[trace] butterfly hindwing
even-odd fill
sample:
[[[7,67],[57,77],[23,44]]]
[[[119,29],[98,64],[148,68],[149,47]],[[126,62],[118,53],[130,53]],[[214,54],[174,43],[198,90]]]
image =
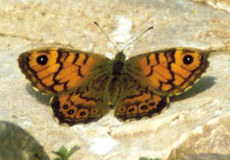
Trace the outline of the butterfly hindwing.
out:
[[[176,95],[185,91],[193,85],[201,76],[205,71],[209,64],[208,59],[208,53],[200,50],[195,49],[177,48],[169,49],[151,52],[150,53],[142,54],[138,56],[131,57],[127,62],[127,67],[130,72],[134,72],[139,78],[143,85],[148,86],[157,92],[162,95]]]
[[[77,90],[71,93],[60,95],[54,96],[53,101],[52,99],[51,105],[55,115],[58,119],[60,123],[66,123],[70,125],[73,125],[77,123],[85,123],[97,120],[101,118],[109,109],[108,103],[105,101],[104,94],[104,89],[105,85],[104,85],[99,82],[98,82],[100,85],[100,89],[90,88],[93,86],[88,86],[80,88]]]
[[[124,94],[116,105],[115,108],[115,116],[122,120],[131,119],[140,119],[144,117],[150,117],[154,115],[154,114],[158,114],[167,106],[169,102],[167,97],[165,97],[158,95],[151,91],[147,88],[146,89],[142,88],[137,89],[139,90],[134,89],[126,90]]]
[[[75,50],[60,48],[42,48],[40,49],[32,50],[21,54],[18,60],[20,68],[26,76],[32,83],[32,85],[40,91],[44,93],[55,95],[59,93],[64,93],[69,91],[74,90],[87,80],[90,76],[96,72],[95,68],[100,70],[100,67],[98,67],[98,64],[102,65],[108,62],[109,59],[103,56],[96,54]],[[103,68],[101,67],[102,71],[97,72],[103,72]]]

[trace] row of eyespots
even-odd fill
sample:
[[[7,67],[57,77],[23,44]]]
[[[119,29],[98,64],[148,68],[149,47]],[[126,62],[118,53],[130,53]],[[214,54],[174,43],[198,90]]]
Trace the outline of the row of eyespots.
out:
[[[63,104],[63,109],[68,110],[68,112],[66,112],[70,115],[73,115],[74,113],[76,114],[76,118],[87,118],[89,115],[89,111],[90,113],[90,114],[94,115],[98,114],[99,111],[97,107],[96,109],[95,107],[91,109],[87,108],[83,108],[82,106],[77,106],[76,105],[77,109],[76,111],[72,109],[71,110],[67,104],[65,104],[64,106]]]
[[[139,110],[139,112],[145,112],[153,109],[156,108],[156,103],[152,101],[150,101],[150,103],[149,101],[147,105],[147,103],[136,105],[137,104],[133,105],[132,105],[125,107],[127,106],[121,106],[118,110],[119,113],[123,113],[130,114],[135,113],[133,114],[137,113],[137,110]]]

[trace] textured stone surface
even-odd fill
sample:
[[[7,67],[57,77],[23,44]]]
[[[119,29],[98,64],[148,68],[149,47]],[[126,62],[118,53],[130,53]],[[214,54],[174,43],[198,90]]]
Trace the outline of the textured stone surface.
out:
[[[128,57],[134,55],[163,48],[176,47],[192,47],[202,49],[212,49],[228,47],[230,42],[230,29],[229,25],[230,17],[228,12],[205,5],[187,0],[169,0],[165,1],[151,0],[138,0],[110,1],[88,0],[84,1],[74,0],[62,1],[20,0],[16,1],[0,0],[0,82],[1,86],[0,93],[0,120],[8,121],[18,125],[35,137],[53,160],[52,151],[57,150],[64,144],[68,149],[77,144],[82,148],[70,158],[72,159],[119,160],[127,159],[134,160],[142,156],[156,158],[167,159],[171,151],[179,149],[188,149],[195,148],[191,155],[196,156],[204,153],[208,156],[227,155],[230,151],[228,147],[223,148],[217,143],[213,143],[217,140],[227,146],[228,142],[223,140],[230,128],[229,123],[230,99],[229,95],[230,91],[230,58],[229,51],[215,52],[209,57],[210,65],[204,77],[189,91],[178,97],[173,97],[170,107],[160,115],[150,119],[128,122],[120,122],[113,115],[113,110],[99,121],[88,124],[82,124],[71,127],[59,125],[53,116],[49,103],[49,97],[33,91],[30,85],[18,68],[17,59],[21,52],[42,46],[62,46],[73,47],[81,50],[97,52],[111,57],[115,56],[116,51],[92,22],[97,21],[107,34],[121,49],[134,38],[150,26],[154,25],[155,29],[148,32],[139,40],[128,48],[125,53]],[[195,141],[199,146],[194,146],[190,143]],[[210,133],[214,136],[206,136]],[[197,134],[199,127],[201,131]],[[200,149],[203,144],[204,149]],[[218,126],[219,122],[223,124]]]
[[[230,1],[228,0],[194,0],[192,1],[199,2],[200,2],[213,7],[215,8],[224,10],[230,12]]]
[[[192,131],[184,134],[181,137],[179,141],[174,144],[173,149],[169,158],[169,160],[175,159],[182,160],[201,160],[205,159],[216,160],[229,160],[230,158],[229,152],[230,148],[230,126],[229,128],[230,113],[225,113],[225,114],[217,117],[211,120],[207,123],[198,127]]]
[[[3,121],[0,121],[0,149],[0,159],[3,160],[49,160],[49,158],[45,152],[44,152],[43,148],[34,138],[19,127],[11,123]]]

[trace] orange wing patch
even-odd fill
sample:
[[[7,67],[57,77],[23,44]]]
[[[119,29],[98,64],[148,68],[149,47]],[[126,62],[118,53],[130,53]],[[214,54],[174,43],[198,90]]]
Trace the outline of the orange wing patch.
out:
[[[69,91],[77,88],[81,84],[85,81],[87,76],[91,75],[93,69],[95,69],[97,64],[100,64],[104,60],[108,59],[99,55],[93,54],[89,54],[85,52],[58,48],[44,48],[46,49],[41,49],[29,51],[21,54],[18,60],[19,61],[19,65],[22,71],[31,82],[33,86],[37,88],[41,91],[50,94],[54,94]]]
[[[102,98],[98,98],[91,96],[91,95],[90,91],[81,92],[79,91],[75,91],[75,92],[68,94],[60,96],[55,96],[51,104],[55,115],[58,119],[60,123],[66,123],[70,125],[73,125],[77,123],[85,123],[100,119],[108,110],[110,108],[104,103]]]
[[[135,57],[131,58],[128,61],[131,67],[130,68],[134,65],[139,71],[141,75],[143,81],[146,81],[152,89],[163,95],[169,95],[178,94],[184,91],[195,83],[201,76],[205,71],[209,64],[208,59],[208,53],[199,50],[193,49],[189,49],[177,48],[175,49],[171,49],[149,53]]]
[[[130,95],[123,97],[120,103],[116,105],[115,110],[115,116],[117,116],[119,118],[124,120],[132,118],[139,119],[140,119],[143,117],[150,117],[155,114],[159,113],[167,106],[168,102],[166,97],[163,97],[153,93],[146,88],[144,91],[135,91]]]

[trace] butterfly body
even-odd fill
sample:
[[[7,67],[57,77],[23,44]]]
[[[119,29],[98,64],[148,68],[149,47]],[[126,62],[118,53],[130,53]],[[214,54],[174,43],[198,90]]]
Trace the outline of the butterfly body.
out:
[[[108,81],[106,85],[105,92],[107,96],[106,98],[108,99],[108,103],[110,106],[114,106],[116,102],[119,98],[120,95],[122,94],[124,86],[124,70],[125,60],[125,56],[122,51],[115,56],[115,58],[110,62],[111,68],[110,66],[111,70],[109,76]]]
[[[151,52],[132,57],[127,60],[123,52],[120,52],[111,60],[104,56],[98,54],[76,50],[55,47],[53,48],[43,48],[29,51],[22,53],[18,59],[21,70],[32,83],[33,86],[42,92],[54,96],[51,104],[55,115],[61,123],[67,123],[70,125],[83,122],[90,122],[99,119],[108,112],[112,105],[115,109],[115,116],[124,120],[132,118],[137,119],[144,117],[150,117],[155,114],[161,112],[169,103],[168,97],[182,93],[192,86],[201,76],[205,71],[208,66],[208,53],[200,50],[188,48],[174,48]]]

